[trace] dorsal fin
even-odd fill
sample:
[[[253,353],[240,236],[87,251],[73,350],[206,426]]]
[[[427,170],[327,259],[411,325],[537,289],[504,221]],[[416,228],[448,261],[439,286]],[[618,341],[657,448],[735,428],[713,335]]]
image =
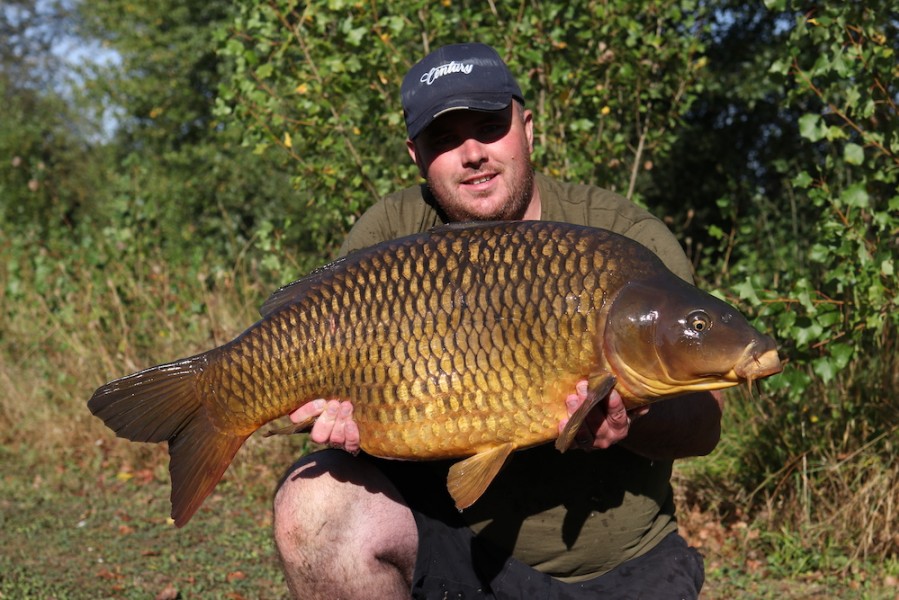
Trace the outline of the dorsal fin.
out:
[[[394,248],[413,245],[418,241],[422,241],[432,236],[454,231],[474,230],[510,226],[524,223],[529,225],[542,224],[547,222],[498,221],[467,221],[449,223],[435,226],[426,231],[399,238],[384,241],[368,247],[355,250],[346,256],[317,268],[304,277],[285,285],[274,292],[261,306],[260,313],[264,319],[284,307],[301,301],[309,291],[310,287],[335,270],[341,270],[351,263],[359,262],[374,253],[391,252]]]
[[[332,271],[339,268],[342,263],[346,262],[349,257],[343,257],[315,269],[302,278],[283,286],[271,294],[260,308],[261,317],[265,318],[284,307],[298,302],[303,299],[311,287],[326,275]]]
[[[429,234],[439,233],[447,231],[456,231],[472,229],[482,229],[498,227],[514,223],[520,223],[520,221],[463,221],[459,222],[452,222],[436,225],[427,230]]]

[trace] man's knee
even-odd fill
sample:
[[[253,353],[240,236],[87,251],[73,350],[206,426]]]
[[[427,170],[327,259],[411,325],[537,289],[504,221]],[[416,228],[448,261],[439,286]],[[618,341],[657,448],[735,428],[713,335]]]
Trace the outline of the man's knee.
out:
[[[417,551],[417,534],[413,515],[387,477],[369,461],[338,451],[326,450],[306,457],[291,467],[277,490],[274,501],[274,537],[288,583],[295,595],[312,598],[325,597],[338,589],[347,597],[397,597],[397,590],[408,590]],[[361,590],[352,588],[360,576],[371,589]],[[361,592],[385,591],[379,596]]]
[[[325,541],[333,543],[364,544],[363,540],[372,539],[379,542],[381,529],[399,529],[408,533],[414,532],[414,518],[402,497],[388,478],[371,462],[339,450],[324,450],[305,457],[293,465],[282,480],[274,498],[274,533],[280,549],[282,543],[302,544],[314,538],[317,545]]]
[[[290,542],[294,544],[302,542],[306,530],[318,528],[318,523],[329,520],[329,514],[336,511],[342,511],[348,501],[345,497],[347,492],[346,487],[337,477],[341,476],[345,479],[352,471],[354,457],[341,451],[333,450],[326,450],[309,455],[294,463],[281,480],[275,495],[273,509],[275,539],[280,549],[283,543]]]
[[[276,492],[273,505],[273,531],[276,548],[282,563],[288,585],[295,597],[320,597],[319,592],[332,582],[321,579],[322,565],[331,565],[331,569],[340,564],[339,553],[345,551],[346,540],[341,538],[348,533],[342,523],[341,515],[346,513],[352,500],[348,496],[352,489],[334,477],[339,474],[350,474],[353,457],[344,452],[327,450],[315,453],[299,460],[285,474]]]

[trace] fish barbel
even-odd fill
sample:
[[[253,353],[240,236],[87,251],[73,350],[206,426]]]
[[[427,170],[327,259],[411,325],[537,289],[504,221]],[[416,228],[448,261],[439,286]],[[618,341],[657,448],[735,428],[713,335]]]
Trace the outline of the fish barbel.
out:
[[[174,524],[182,527],[211,492],[245,440],[259,428],[317,397],[352,400],[363,451],[376,456],[412,460],[464,458],[450,469],[447,486],[459,509],[470,506],[483,492],[513,451],[556,440],[556,448],[565,452],[590,409],[615,387],[629,408],[692,391],[719,389],[765,377],[781,370],[774,340],[756,331],[736,309],[673,275],[652,252],[630,239],[605,230],[551,222],[525,221],[450,225],[373,246],[348,255],[275,292],[262,308],[262,319],[232,341],[198,355],[141,371],[101,386],[88,402],[90,410],[120,437],[143,442],[168,442]],[[565,398],[583,378],[588,381],[588,398],[560,434],[558,423],[567,417]]]

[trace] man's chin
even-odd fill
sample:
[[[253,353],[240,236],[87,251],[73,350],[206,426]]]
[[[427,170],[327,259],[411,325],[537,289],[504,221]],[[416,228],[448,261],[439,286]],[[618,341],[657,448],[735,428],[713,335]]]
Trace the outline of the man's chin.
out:
[[[489,196],[485,197],[470,196],[465,198],[455,206],[453,211],[454,220],[479,221],[488,221],[501,220],[505,219],[505,210],[507,207],[505,201],[491,201]]]

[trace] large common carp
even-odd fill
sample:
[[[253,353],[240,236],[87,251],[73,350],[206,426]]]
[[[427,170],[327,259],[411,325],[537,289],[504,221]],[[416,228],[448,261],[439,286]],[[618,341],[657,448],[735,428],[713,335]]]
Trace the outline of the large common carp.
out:
[[[184,525],[215,486],[245,440],[259,428],[317,397],[352,399],[363,450],[375,456],[417,460],[466,457],[451,468],[447,485],[458,507],[467,507],[481,495],[512,451],[555,440],[558,450],[566,451],[588,411],[614,387],[630,407],[695,390],[716,390],[770,375],[781,369],[774,341],[753,329],[736,309],[679,279],[642,245],[609,231],[549,222],[527,221],[452,225],[372,246],[329,264],[276,292],[262,307],[262,319],[231,342],[196,356],[143,370],[100,387],[89,401],[89,409],[119,436],[136,441],[169,443],[174,524]],[[557,426],[567,415],[564,399],[581,379],[589,380],[589,397],[560,434]]]

